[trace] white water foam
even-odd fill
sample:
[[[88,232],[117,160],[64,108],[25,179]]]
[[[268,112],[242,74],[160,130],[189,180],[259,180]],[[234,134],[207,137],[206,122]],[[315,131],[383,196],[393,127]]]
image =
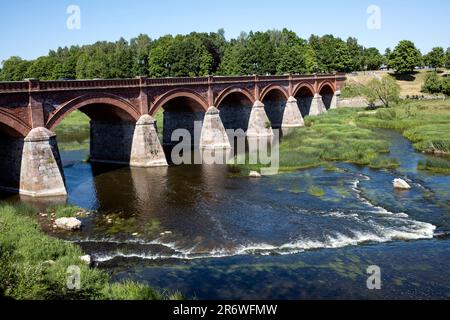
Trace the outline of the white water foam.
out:
[[[380,206],[375,206],[362,196],[362,192],[359,189],[360,179],[370,180],[368,176],[362,175],[352,183],[352,188],[359,200],[374,210],[372,212],[382,216],[386,220],[394,222],[392,227],[382,225],[371,219],[367,221],[374,231],[364,232],[352,231],[350,235],[338,233],[327,235],[322,240],[300,239],[279,245],[264,243],[251,243],[232,248],[217,248],[207,252],[197,252],[198,245],[186,249],[178,246],[173,242],[164,242],[162,238],[151,241],[146,241],[139,239],[126,240],[126,243],[144,245],[159,245],[170,249],[173,253],[164,254],[158,253],[128,253],[119,251],[106,254],[93,255],[96,262],[104,262],[119,258],[137,258],[147,260],[179,259],[186,260],[213,258],[219,258],[243,255],[270,255],[274,254],[283,255],[294,254],[310,250],[341,248],[349,246],[355,246],[364,243],[383,243],[398,240],[409,240],[432,239],[436,229],[434,225],[427,223],[408,219],[408,215],[404,213],[393,213]],[[324,215],[339,218],[350,218],[360,220],[360,216],[356,214],[347,214],[343,212],[337,211]],[[109,239],[95,240],[91,239],[79,240],[77,242],[124,244],[121,240]],[[401,227],[395,225],[401,223]]]

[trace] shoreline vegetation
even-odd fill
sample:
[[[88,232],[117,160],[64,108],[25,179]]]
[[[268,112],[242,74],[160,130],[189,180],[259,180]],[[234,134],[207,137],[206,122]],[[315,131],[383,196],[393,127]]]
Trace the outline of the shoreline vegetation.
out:
[[[144,284],[131,281],[112,282],[110,275],[106,272],[90,266],[80,259],[84,254],[79,246],[47,235],[40,229],[37,210],[29,206],[20,204],[0,204],[0,297],[7,299],[30,300],[164,300],[177,300],[184,299],[180,293],[168,293],[159,291]],[[71,266],[77,266],[80,271],[80,290],[69,290],[67,284],[68,274],[67,270]],[[57,216],[73,216],[82,209],[77,207],[60,205],[50,208],[48,212],[52,212]]]
[[[280,145],[280,172],[286,172],[323,166],[328,170],[334,170],[333,162],[344,162],[367,166],[373,169],[396,169],[400,163],[389,155],[390,144],[378,133],[374,130],[379,128],[395,130],[413,143],[415,149],[419,152],[430,155],[426,160],[421,161],[418,165],[418,169],[439,173],[450,173],[450,100],[442,100],[419,101],[405,100],[390,108],[380,108],[376,110],[371,110],[360,108],[344,108],[331,110],[326,114],[305,118],[305,127],[296,129],[283,138]],[[260,170],[263,165],[237,165],[229,164],[230,172],[245,174],[253,170]]]

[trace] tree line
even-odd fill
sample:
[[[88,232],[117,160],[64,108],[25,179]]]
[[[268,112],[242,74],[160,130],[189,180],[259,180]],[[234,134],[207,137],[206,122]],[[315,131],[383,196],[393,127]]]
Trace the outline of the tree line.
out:
[[[336,72],[349,72],[365,70],[376,70],[385,65],[400,73],[413,71],[415,67],[425,65],[437,68],[445,66],[450,68],[450,49],[435,48],[424,57],[411,41],[401,41],[394,50],[387,49],[382,55],[377,48],[367,48],[360,44],[356,38],[350,37],[346,41],[332,35],[317,36],[312,34],[309,39],[302,39],[294,32],[286,29],[257,32],[242,33],[235,39],[227,40],[223,28],[216,32],[208,33],[193,32],[187,35],[168,35],[152,40],[148,35],[142,34],[128,41],[122,38],[115,42],[102,41],[91,45],[65,47],[50,51],[48,55],[32,60],[25,60],[16,56],[11,57],[3,62],[0,72],[0,81],[18,81],[28,78],[37,78],[41,80],[131,78],[138,76],[157,77],[187,77],[213,75],[233,76],[242,75],[271,75]]]

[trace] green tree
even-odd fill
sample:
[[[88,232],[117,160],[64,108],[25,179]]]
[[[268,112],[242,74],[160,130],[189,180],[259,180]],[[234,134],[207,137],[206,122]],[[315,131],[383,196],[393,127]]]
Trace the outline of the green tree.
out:
[[[21,81],[27,78],[26,73],[31,64],[31,62],[16,56],[14,56],[2,62],[3,65],[0,74],[0,81]]]
[[[368,48],[364,50],[364,63],[368,70],[379,70],[385,60],[377,48]]]
[[[253,74],[263,75],[268,74],[275,74],[276,72],[275,49],[275,45],[270,36],[269,32],[255,32],[257,33],[250,32],[249,34],[247,46],[246,45],[245,49],[247,60],[247,65],[251,67],[248,73]]]
[[[150,53],[149,66],[149,72],[150,76],[159,77],[168,77],[206,76],[212,72],[213,58],[199,36],[192,34],[192,35],[184,36],[179,35],[174,38],[170,36],[166,36],[157,40],[154,44]]]
[[[152,41],[149,36],[144,34],[140,34],[139,36],[130,40],[130,45],[132,52],[133,56],[133,60],[132,71],[133,76],[149,76],[149,60],[150,52],[152,45]]]
[[[424,56],[424,61],[427,66],[431,67],[436,69],[444,66],[445,62],[445,53],[443,48],[441,47],[434,47],[429,53]]]
[[[406,73],[413,72],[417,66],[421,65],[422,57],[420,51],[416,48],[413,42],[406,40],[404,40],[399,42],[397,46],[389,56],[389,65],[398,73]]]
[[[79,57],[77,63],[76,69],[77,79],[91,79],[98,78],[103,79],[114,78],[115,76],[116,70],[113,70],[112,66],[113,54],[115,50],[115,44],[110,42],[99,42],[82,48],[82,52]]]
[[[150,53],[149,62],[149,76],[154,77],[167,77],[172,75],[170,69],[171,67],[168,55],[169,48],[174,40],[170,34],[165,36],[161,37],[153,43]]]
[[[225,36],[225,32],[223,29],[219,29],[217,32],[207,33],[198,33],[192,32],[189,36],[194,38],[198,38],[206,48],[211,56],[213,60],[211,70],[211,74],[216,74],[223,58],[227,43]]]
[[[396,81],[391,76],[387,75],[380,79],[375,78],[370,81],[366,86],[364,91],[368,102],[372,104],[379,100],[382,102],[385,107],[389,107],[396,103],[400,100],[400,87]]]
[[[357,39],[353,37],[349,37],[347,40],[347,44],[348,52],[350,56],[349,71],[359,71],[364,70],[365,65],[364,54],[364,47],[360,45],[359,44]]]
[[[53,72],[57,62],[55,56],[51,55],[52,56],[44,56],[40,57],[33,61],[26,72],[26,78],[36,78],[42,80],[52,80]]]
[[[77,62],[81,52],[79,46],[73,46],[69,48],[66,47],[62,48],[58,48],[58,50],[54,53],[55,57],[56,63],[53,69],[53,74],[52,72],[51,78],[55,80],[62,79],[76,79],[76,70]]]
[[[347,72],[351,70],[351,65],[352,63],[350,55],[347,44],[339,38],[336,38],[332,35],[327,35],[320,37],[312,35],[309,40],[310,45],[314,51],[317,59],[320,72],[324,72],[341,71]]]
[[[111,63],[109,72],[111,73],[109,77],[116,78],[130,78],[134,77],[133,71],[134,63],[133,56],[133,52],[125,39],[121,38],[120,40],[115,43],[112,51],[110,55],[110,59]]]
[[[277,59],[278,61],[276,71],[277,69],[277,74],[283,75],[284,74],[297,74],[310,73],[315,72],[318,68],[316,57],[313,50],[306,44],[303,45],[299,44],[291,45],[282,44],[277,50]]]
[[[236,40],[232,39],[230,44],[228,44],[225,50],[224,55],[218,70],[218,74],[221,75],[233,76],[242,75],[248,75],[250,67],[248,64],[246,57],[246,52],[245,48],[246,44],[246,40],[243,39],[241,34],[241,37]]]

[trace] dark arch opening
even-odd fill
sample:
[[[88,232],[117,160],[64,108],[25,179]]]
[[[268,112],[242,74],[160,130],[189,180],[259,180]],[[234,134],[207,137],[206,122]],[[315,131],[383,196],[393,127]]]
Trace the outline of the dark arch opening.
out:
[[[327,84],[328,85],[323,86],[320,92],[320,94],[322,97],[323,102],[327,110],[328,110],[331,108],[331,104],[333,99],[334,93],[333,89]]]
[[[283,120],[284,111],[286,106],[287,101],[285,95],[278,89],[273,89],[267,93],[264,97],[262,103],[264,104],[266,113],[273,129],[277,129],[281,128]]]
[[[253,104],[251,100],[243,93],[239,92],[232,92],[225,97],[220,103],[217,107],[220,111],[220,117],[224,126],[226,130],[242,130],[243,132],[247,132],[251,112]]]
[[[92,163],[106,163],[123,166],[128,164],[130,160],[132,144],[136,121],[133,116],[120,108],[114,105],[106,103],[92,103],[69,111],[53,130],[57,134],[58,144],[61,154],[63,167],[88,157]],[[112,170],[109,167],[107,171]]]
[[[312,102],[314,98],[314,93],[306,86],[304,86],[299,89],[295,95],[295,97],[297,100],[302,116],[305,117],[309,115]]]
[[[200,131],[195,135],[196,125],[197,123],[197,130],[200,130],[205,114],[204,107],[197,101],[192,98],[183,96],[179,96],[169,100],[169,101],[162,105],[163,115],[163,128],[162,142],[165,149],[170,149],[181,141],[172,141],[172,135],[175,130],[180,129],[185,129],[190,133],[191,141],[191,146],[193,147],[199,144]],[[166,152],[166,154],[170,154],[170,152]],[[160,131],[160,125],[158,124],[159,128]]]
[[[0,122],[0,199],[11,196],[12,192],[17,192],[20,187],[20,177],[24,138],[19,132]]]

